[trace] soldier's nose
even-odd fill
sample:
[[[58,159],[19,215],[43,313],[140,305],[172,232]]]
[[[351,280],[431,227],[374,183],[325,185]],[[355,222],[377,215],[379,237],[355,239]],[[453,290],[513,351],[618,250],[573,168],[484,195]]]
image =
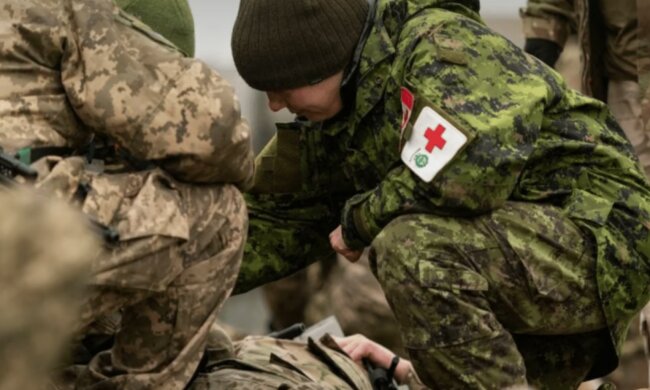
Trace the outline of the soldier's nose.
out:
[[[287,107],[286,103],[282,97],[277,93],[271,92],[267,92],[268,100],[268,105],[270,109],[274,112],[276,112],[281,110]]]

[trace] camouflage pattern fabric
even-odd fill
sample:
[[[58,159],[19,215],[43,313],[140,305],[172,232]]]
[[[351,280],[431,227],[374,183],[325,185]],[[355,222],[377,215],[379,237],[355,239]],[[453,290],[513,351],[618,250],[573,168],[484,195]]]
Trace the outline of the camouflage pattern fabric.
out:
[[[8,152],[27,156],[45,147],[62,147],[60,156],[47,156],[33,163],[39,171],[38,188],[79,204],[84,213],[120,233],[120,242],[107,248],[107,255],[93,261],[89,293],[81,313],[80,329],[91,327],[94,321],[117,310],[123,310],[122,324],[111,350],[96,356],[77,382],[76,388],[157,388],[182,389],[191,377],[203,353],[210,326],[234,284],[247,231],[247,211],[239,190],[246,188],[254,176],[249,126],[240,116],[239,104],[230,85],[216,72],[202,62],[184,57],[175,46],[137,19],[119,10],[112,2],[99,0],[10,0],[3,3],[0,18],[0,112],[0,145]],[[104,164],[69,155],[87,148],[91,139],[107,138],[114,143],[114,162]]]
[[[604,0],[593,2],[582,0],[528,0],[528,7],[521,11],[524,27],[524,32],[527,38],[539,38],[553,41],[564,47],[567,37],[571,30],[577,30],[583,54],[582,91],[608,103],[614,116],[633,145],[647,176],[650,176],[650,133],[642,123],[642,92],[639,85],[643,78],[642,74],[647,73],[650,51],[644,42],[649,40],[650,33],[644,25],[650,23],[643,14],[643,1],[631,0],[618,1]]]
[[[82,303],[85,282],[90,273],[91,259],[100,253],[99,237],[90,232],[88,221],[82,215],[60,201],[49,199],[24,189],[19,191],[0,191],[0,259],[2,292],[0,296],[0,362],[4,371],[0,378],[0,389],[5,390],[44,388],[49,372],[63,355],[64,346],[71,334]]]
[[[257,159],[260,170],[270,173],[257,181],[257,194],[248,197],[251,219],[250,237],[237,286],[239,292],[293,272],[307,262],[328,256],[327,234],[341,222],[346,243],[354,250],[368,245],[393,221],[403,215],[420,214],[449,219],[450,224],[473,218],[487,218],[515,201],[531,213],[544,205],[557,211],[545,220],[549,226],[572,223],[575,240],[558,248],[551,265],[566,266],[561,258],[573,255],[562,251],[593,241],[595,246],[590,275],[572,269],[557,275],[559,284],[574,281],[585,289],[595,275],[594,294],[568,296],[543,282],[552,278],[540,274],[541,289],[584,311],[583,318],[570,317],[562,330],[574,334],[577,327],[587,333],[576,339],[574,352],[604,342],[596,358],[603,366],[590,368],[586,361],[574,372],[567,371],[567,383],[577,383],[588,374],[599,375],[614,368],[629,323],[650,298],[648,268],[650,189],[630,144],[603,103],[568,89],[559,75],[486,27],[469,2],[429,0],[381,0],[359,62],[356,83],[348,87],[348,107],[337,117],[324,123],[296,123],[280,126],[277,135]],[[424,182],[400,161],[400,131],[403,118],[401,95],[402,86],[413,92],[415,104],[404,134],[405,139],[425,106],[441,114],[468,136],[467,146],[429,183]],[[477,381],[490,370],[501,373],[500,383],[517,383],[525,380],[524,359],[521,354],[515,371],[501,370],[499,360],[453,360],[452,355],[440,354],[437,361],[447,359],[445,365],[426,365],[424,383],[433,387],[433,377],[445,378],[447,372],[465,373],[459,376],[451,375],[442,388],[462,388],[467,381]],[[489,322],[473,321],[483,333],[490,323],[498,339],[488,339],[473,356],[492,356],[505,345],[504,355],[516,356],[514,340],[507,341],[512,327],[497,316],[509,307],[490,307],[481,312]],[[441,318],[435,325],[415,322],[451,343],[466,334],[455,331],[457,325],[435,315],[435,307],[416,305],[422,316]],[[449,299],[464,299],[454,273],[440,278],[450,286]],[[413,321],[397,314],[403,337],[415,331]],[[390,301],[401,293],[385,283],[381,286]],[[545,328],[538,332],[528,329],[529,335],[567,336]],[[539,236],[530,239],[542,252],[550,250]],[[530,215],[522,211],[520,223],[510,225],[519,229]],[[470,355],[473,348],[468,344],[458,353]],[[523,320],[535,321],[534,311],[525,315]],[[610,337],[594,335],[590,332],[609,332]],[[569,344],[559,340],[550,344],[560,347]],[[517,275],[521,282],[529,281],[525,273]],[[515,230],[506,234],[517,238],[521,232]],[[489,284],[481,282],[478,286],[490,290]],[[468,240],[447,244],[452,248]],[[468,260],[482,253],[469,253]],[[482,369],[467,371],[476,364]],[[557,359],[540,359],[553,364]]]
[[[189,238],[185,240],[161,232],[157,235],[145,236],[124,241],[110,250],[110,254],[94,264],[92,284],[94,288],[87,298],[81,316],[84,325],[89,325],[98,317],[122,308],[122,324],[112,349],[95,357],[86,372],[77,381],[77,386],[91,386],[96,383],[113,388],[129,388],[133,386],[183,388],[194,372],[201,358],[209,330],[235,282],[246,236],[246,207],[240,194],[236,188],[228,186],[202,188],[174,182],[181,198],[192,202],[177,202],[189,217]],[[142,220],[140,227],[149,220],[153,221],[149,229],[160,228],[154,216]],[[143,373],[129,374],[137,366]]]
[[[639,12],[639,37],[640,43],[639,80],[641,95],[641,112],[642,128],[645,133],[650,134],[650,3],[642,0],[637,0],[637,4]],[[641,332],[644,338],[644,347],[647,361],[648,379],[648,388],[650,388],[650,305],[647,305],[642,312],[641,321]]]
[[[577,32],[583,55],[583,87],[585,92],[601,100],[607,100],[607,80],[637,80],[637,64],[640,56],[637,24],[640,11],[637,7],[637,0],[625,0],[621,1],[601,0],[594,2],[587,0],[528,0],[527,7],[521,10],[525,34],[526,38],[539,38],[553,41],[563,47],[569,34],[573,31]]]
[[[556,0],[530,0],[526,9],[522,11],[525,35],[529,38],[541,38],[551,40],[563,46],[564,38],[571,28],[577,29],[583,52],[584,71],[583,90],[593,93],[606,102],[633,146],[647,177],[650,177],[650,127],[646,125],[648,116],[643,97],[650,71],[650,8],[645,0],[628,0],[620,2],[607,0],[597,2]],[[650,385],[644,375],[640,375],[640,366],[649,366],[642,355],[642,340],[634,325],[623,350],[623,354],[619,368],[607,378],[622,388],[636,388]],[[597,94],[606,79],[609,79],[606,93]],[[607,31],[605,41],[602,36],[603,31]]]
[[[308,343],[275,339],[266,337],[250,336],[234,344],[235,358],[208,363],[206,370],[197,377],[188,390],[231,389],[318,389],[322,390],[333,389],[368,390],[372,389],[366,372],[349,358],[327,335],[318,342],[310,339]]]
[[[375,239],[371,247],[371,262],[400,324],[414,367],[424,382],[434,388],[500,388],[527,383],[541,389],[575,389],[590,370],[598,353],[607,346],[607,332],[600,332],[600,339],[590,336],[607,325],[599,305],[593,246],[578,227],[557,208],[512,202],[484,217],[459,219],[420,214],[400,217],[391,222]]]
[[[642,130],[646,133],[650,134],[650,3],[642,0],[637,0],[639,23],[639,61],[638,68],[640,91]]]

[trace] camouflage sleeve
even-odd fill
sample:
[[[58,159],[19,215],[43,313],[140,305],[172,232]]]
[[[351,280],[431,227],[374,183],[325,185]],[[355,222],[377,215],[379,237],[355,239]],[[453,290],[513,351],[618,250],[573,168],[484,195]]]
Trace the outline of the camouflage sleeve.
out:
[[[138,158],[155,162],[180,180],[205,183],[226,182],[245,187],[253,180],[253,158],[248,124],[240,117],[240,108],[231,86],[216,72],[201,61],[184,57],[170,43],[133,17],[121,11],[109,1],[93,1],[71,0],[70,24],[72,38],[67,44],[62,63],[62,78],[66,92],[78,116],[91,130],[108,135]]]
[[[246,198],[249,211],[249,233],[235,289],[234,294],[242,293],[267,283],[283,278],[308,266],[314,262],[335,255],[328,241],[328,234],[336,225],[336,220],[332,217],[336,214],[318,200],[311,197],[302,197],[296,194],[271,195],[247,194]]]
[[[249,232],[244,254],[235,290],[236,295],[291,274],[318,260],[332,256],[334,252],[329,244],[328,235],[338,224],[338,211],[343,200],[337,202],[317,191],[303,189],[301,168],[306,165],[300,163],[296,147],[291,147],[292,132],[279,129],[277,133],[256,158],[256,168],[255,183],[252,190],[246,197],[249,214]],[[313,179],[308,184],[313,186]]]
[[[550,96],[548,81],[557,79],[538,61],[533,61],[509,41],[474,25],[465,28],[464,24],[475,22],[464,21],[438,30],[420,41],[404,63],[411,64],[405,71],[404,85],[414,93],[416,104],[409,123],[416,122],[427,106],[451,122],[469,138],[463,149],[427,183],[404,164],[400,164],[387,175],[373,191],[352,198],[347,202],[342,215],[343,236],[347,245],[353,249],[365,246],[394,218],[407,213],[430,213],[443,216],[464,217],[479,215],[501,207],[511,195],[519,179],[519,175],[532,152],[541,127],[545,102]],[[390,127],[382,131],[401,131]]]
[[[525,38],[529,39],[531,38],[544,39],[552,41],[563,47],[573,29],[575,31],[576,19],[572,0],[528,0],[527,7],[521,9],[520,14],[522,19]]]

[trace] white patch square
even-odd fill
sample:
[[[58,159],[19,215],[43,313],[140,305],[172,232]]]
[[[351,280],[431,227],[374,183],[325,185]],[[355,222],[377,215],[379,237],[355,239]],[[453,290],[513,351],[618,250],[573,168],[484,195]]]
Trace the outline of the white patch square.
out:
[[[428,183],[453,159],[467,142],[468,137],[430,107],[424,107],[415,122],[411,136],[402,149],[401,159],[412,171],[424,181]]]

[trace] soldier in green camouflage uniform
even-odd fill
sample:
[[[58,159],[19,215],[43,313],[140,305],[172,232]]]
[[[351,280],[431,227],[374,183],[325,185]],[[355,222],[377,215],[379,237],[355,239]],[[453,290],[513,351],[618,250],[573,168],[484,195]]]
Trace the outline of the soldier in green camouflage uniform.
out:
[[[93,260],[91,286],[78,323],[82,330],[102,315],[122,310],[122,323],[112,348],[96,356],[76,382],[76,387],[182,389],[189,380],[202,356],[209,327],[234,284],[238,270],[247,229],[246,207],[239,190],[247,187],[252,178],[253,164],[248,124],[240,118],[239,104],[230,85],[216,72],[202,62],[185,57],[174,44],[107,0],[11,0],[3,2],[0,22],[0,146],[40,170],[36,186],[77,203],[85,214],[119,233],[121,241],[108,245],[107,255]]]
[[[49,372],[61,356],[81,306],[86,278],[90,275],[91,259],[100,252],[99,238],[90,232],[88,220],[63,203],[23,190],[17,191],[0,191],[0,269],[0,282],[2,289],[0,296],[0,362],[3,372],[0,376],[0,389],[7,390],[44,388]]]
[[[267,91],[271,109],[288,108],[299,115],[299,121],[279,126],[277,134],[257,159],[256,195],[249,198],[251,225],[237,291],[244,291],[304,267],[307,261],[329,255],[333,249],[354,260],[364,246],[370,245],[371,263],[397,319],[415,369],[426,385],[441,389],[496,388],[527,384],[549,389],[574,388],[585,378],[600,376],[617,366],[618,352],[630,321],[649,299],[650,189],[629,142],[604,104],[568,89],[558,74],[485,26],[478,14],[478,0],[402,0],[309,2],[289,1],[280,6],[269,0],[242,0],[234,30],[233,51],[238,71],[251,86]],[[361,37],[350,46],[349,37]]]
[[[582,73],[582,90],[588,94],[606,102],[635,149],[646,175],[650,175],[650,126],[644,117],[643,96],[648,84],[650,75],[650,8],[645,0],[624,0],[620,1],[604,0],[593,2],[582,0],[529,0],[526,8],[521,11],[526,39],[525,50],[541,59],[550,66],[554,67],[558,56],[572,30],[576,30],[582,51],[583,66]],[[642,341],[636,326],[632,326],[625,349],[621,367],[608,378],[624,388],[635,388],[649,385],[647,375],[640,375],[638,367],[644,364]]]

